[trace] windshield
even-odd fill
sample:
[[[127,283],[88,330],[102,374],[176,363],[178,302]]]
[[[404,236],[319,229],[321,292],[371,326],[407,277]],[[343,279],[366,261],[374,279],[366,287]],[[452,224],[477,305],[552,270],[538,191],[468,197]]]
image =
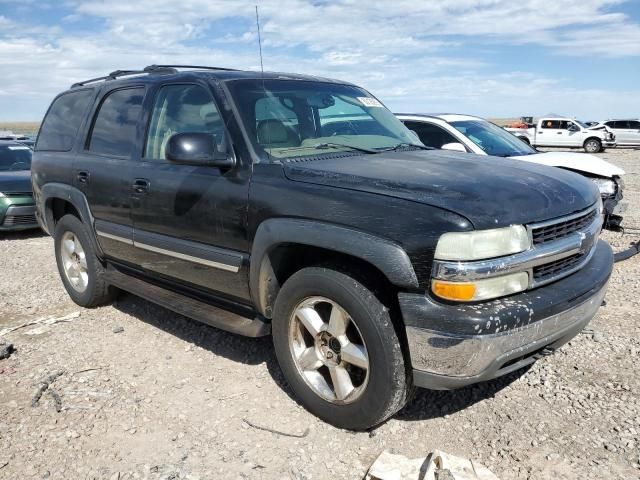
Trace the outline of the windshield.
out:
[[[374,153],[405,144],[421,146],[419,140],[386,108],[366,91],[354,86],[321,82],[290,80],[238,80],[227,83],[233,96],[254,148],[266,158],[288,158],[322,154],[330,152],[359,152]]]
[[[573,121],[579,125],[583,128],[588,128],[588,125],[584,122],[574,119]]]
[[[529,155],[538,153],[537,151],[507,131],[489,122],[482,120],[451,121],[451,125],[464,135],[485,152],[489,155],[500,156],[504,157]]]
[[[0,145],[0,171],[30,170],[31,164],[32,151],[29,147],[22,145]]]

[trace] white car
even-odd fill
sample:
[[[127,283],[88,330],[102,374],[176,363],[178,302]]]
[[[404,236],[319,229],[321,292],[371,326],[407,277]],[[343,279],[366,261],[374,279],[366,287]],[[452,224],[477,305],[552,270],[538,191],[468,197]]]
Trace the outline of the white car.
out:
[[[622,201],[623,193],[623,183],[621,178],[625,172],[620,168],[593,155],[568,152],[540,152],[499,126],[478,117],[455,114],[395,114],[411,130],[415,132],[424,145],[440,149],[511,158],[570,170],[590,178],[599,188],[605,208],[605,228],[616,231],[621,230],[622,214],[627,206],[627,202]]]
[[[608,120],[597,124],[596,127],[605,126],[615,134],[617,146],[640,146],[640,120],[636,119],[631,119],[627,120]]]
[[[535,147],[574,148],[582,148],[588,153],[597,153],[603,151],[607,148],[616,146],[616,137],[607,127],[598,125],[590,127],[578,120],[562,117],[543,117],[533,126],[529,128],[509,128],[505,129],[527,143]]]

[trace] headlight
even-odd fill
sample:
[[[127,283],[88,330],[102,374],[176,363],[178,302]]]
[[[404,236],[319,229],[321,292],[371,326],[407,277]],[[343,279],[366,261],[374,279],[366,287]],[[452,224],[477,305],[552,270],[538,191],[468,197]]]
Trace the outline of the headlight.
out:
[[[591,180],[595,183],[599,190],[601,195],[614,195],[616,192],[616,184],[614,180],[603,178],[592,178]]]
[[[529,282],[528,274],[525,272],[519,272],[498,277],[478,280],[471,282],[449,282],[436,279],[432,281],[432,290],[434,294],[443,299],[455,301],[478,301],[495,298],[523,291],[527,289]]]
[[[530,248],[531,244],[528,233],[522,224],[498,229],[446,233],[441,236],[438,242],[435,253],[435,260],[446,260],[467,261],[494,258],[524,251]]]

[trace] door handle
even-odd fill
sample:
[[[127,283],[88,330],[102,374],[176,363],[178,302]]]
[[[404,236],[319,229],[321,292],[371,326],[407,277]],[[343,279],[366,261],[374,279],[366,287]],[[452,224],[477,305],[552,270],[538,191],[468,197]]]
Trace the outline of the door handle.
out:
[[[557,132],[558,135],[560,135],[564,132]]]
[[[79,183],[84,184],[88,183],[90,175],[89,172],[85,171],[80,171],[78,172],[77,173],[77,179]]]
[[[135,180],[132,186],[133,192],[141,194],[148,193],[150,185],[150,183],[147,179],[143,179],[139,178],[140,179],[135,179]]]

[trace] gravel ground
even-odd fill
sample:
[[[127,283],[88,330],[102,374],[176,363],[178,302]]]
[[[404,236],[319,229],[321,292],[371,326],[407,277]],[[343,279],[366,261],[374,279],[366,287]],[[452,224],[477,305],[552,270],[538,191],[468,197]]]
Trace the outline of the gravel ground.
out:
[[[585,331],[556,354],[506,378],[452,392],[419,391],[412,403],[387,423],[367,434],[338,430],[317,420],[295,402],[279,371],[269,339],[247,339],[201,325],[131,295],[124,295],[110,306],[83,311],[69,300],[57,275],[51,239],[38,233],[0,235],[0,329],[47,317],[65,319],[56,323],[27,326],[0,338],[15,345],[16,353],[0,362],[0,478],[149,478],[178,479],[233,478],[280,479],[361,478],[383,448],[417,458],[436,448],[480,461],[503,479],[529,479],[640,478],[640,377],[637,373],[640,348],[640,255],[616,265],[605,305]],[[626,169],[626,197],[632,205],[626,219],[627,226],[640,226],[640,150],[611,150],[600,156]],[[604,233],[616,250],[625,249],[636,236]],[[277,430],[296,437],[261,430],[255,426]],[[33,406],[35,393],[47,388]]]

